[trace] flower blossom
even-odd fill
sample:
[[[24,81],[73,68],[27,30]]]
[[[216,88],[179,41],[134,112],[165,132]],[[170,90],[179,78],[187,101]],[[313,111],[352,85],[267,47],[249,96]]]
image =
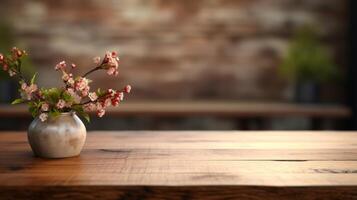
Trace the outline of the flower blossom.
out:
[[[104,67],[103,68],[107,70],[107,74],[110,75],[116,75],[118,74],[119,58],[117,52],[113,51],[114,52],[106,52],[103,62],[104,63]]]
[[[24,90],[28,87],[26,83],[22,83],[21,85],[21,89]]]
[[[107,92],[109,95],[113,97],[115,95],[116,91],[112,89],[108,89]]]
[[[89,87],[85,88],[87,89],[81,91],[81,96],[84,97],[88,96],[89,92]]]
[[[73,68],[78,67],[73,63],[67,65],[66,61],[62,61],[55,65],[55,70],[61,72],[64,87],[56,88],[43,88],[39,89],[36,84],[27,83],[23,78],[20,67],[21,58],[25,55],[27,55],[25,51],[19,49],[15,47],[11,50],[11,55],[5,55],[0,53],[0,67],[11,76],[17,75],[20,80],[20,92],[22,100],[21,102],[29,102],[30,110],[33,115],[37,115],[38,119],[43,122],[49,119],[52,114],[56,114],[58,112],[77,110],[78,114],[82,114],[79,109],[83,109],[86,111],[96,112],[97,117],[103,117],[106,112],[106,108],[110,106],[118,106],[123,100],[125,95],[131,91],[131,86],[127,85],[123,89],[119,90],[108,89],[107,91],[90,92],[90,88],[89,83],[92,81],[85,77],[95,71],[103,69],[110,75],[118,75],[119,59],[117,51],[107,52],[104,57],[95,57],[93,60],[96,66],[81,77],[81,76],[74,78],[72,72]],[[14,103],[20,102],[19,100]],[[31,82],[35,79],[34,77]]]
[[[92,93],[89,93],[88,97],[89,97],[91,101],[93,101],[97,100],[98,97],[96,93],[94,92],[90,92]]]
[[[48,114],[46,113],[42,113],[39,115],[39,119],[43,122],[47,120],[48,116]]]
[[[43,103],[41,106],[41,110],[46,112],[47,111],[49,110],[49,104],[47,103]]]
[[[73,88],[67,88],[67,93],[73,98],[75,103],[80,103],[80,102],[82,98],[75,92]]]
[[[116,107],[117,106],[118,106],[120,101],[119,97],[114,97],[116,98],[111,99],[111,105]]]
[[[86,78],[82,77],[77,81],[75,83],[75,89],[78,91],[89,90],[89,85],[88,87],[89,80]]]
[[[10,68],[9,73],[10,77],[12,77],[16,75],[17,73],[11,69]]]
[[[21,97],[26,100],[31,100],[32,98],[32,94],[36,91],[37,91],[38,88],[36,84],[31,84],[29,87],[26,83],[22,83],[21,86]]]
[[[56,65],[55,68],[56,71],[60,70],[64,70],[65,67],[66,69],[66,65],[67,66],[65,61],[62,61]]]
[[[118,106],[121,100],[122,101],[124,97],[124,96],[123,92],[116,92],[114,96],[111,100],[111,104],[114,106]]]
[[[99,117],[103,117],[105,113],[105,110],[103,109],[101,109],[97,111],[97,116]]]
[[[71,78],[74,76],[70,73],[69,74],[63,71],[62,80],[66,82]]]
[[[101,58],[98,56],[93,58],[93,62],[98,65],[99,65]]]
[[[126,93],[130,93],[131,89],[131,87],[132,86],[129,85],[125,86],[124,91]]]
[[[124,93],[122,92],[121,92],[117,93],[117,94],[120,101],[123,101],[124,97]]]
[[[56,107],[59,109],[61,109],[65,107],[66,106],[66,102],[62,99],[61,99],[57,102]]]
[[[71,77],[66,81],[68,82],[66,82],[68,86],[73,87],[75,82],[73,78]]]
[[[111,104],[111,98],[107,98],[102,101],[101,102],[103,109],[105,109],[105,108],[110,106]]]
[[[116,69],[112,67],[108,69],[107,72],[108,75],[114,75],[116,73]]]
[[[13,47],[11,51],[12,53],[12,57],[13,59],[17,59],[21,57],[22,55],[26,54],[26,51],[21,50],[16,47]]]
[[[6,71],[9,69],[8,65],[5,63],[3,66],[3,70]]]

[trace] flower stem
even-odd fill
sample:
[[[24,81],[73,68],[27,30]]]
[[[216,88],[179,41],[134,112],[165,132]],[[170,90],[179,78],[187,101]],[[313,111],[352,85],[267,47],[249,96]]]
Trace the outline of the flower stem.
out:
[[[86,77],[87,76],[93,72],[101,69],[101,66],[97,66],[99,67],[96,67],[84,74],[82,77]]]

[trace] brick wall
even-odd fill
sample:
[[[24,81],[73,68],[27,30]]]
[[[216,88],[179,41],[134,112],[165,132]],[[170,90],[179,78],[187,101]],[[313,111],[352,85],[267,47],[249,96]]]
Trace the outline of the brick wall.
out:
[[[91,67],[91,58],[108,50],[119,49],[122,61],[119,79],[109,79],[103,72],[92,77],[101,87],[121,87],[126,83],[133,84],[134,90],[133,99],[248,99],[273,100],[286,98],[286,84],[277,74],[277,67],[286,48],[289,38],[296,28],[306,23],[312,23],[321,30],[321,37],[335,55],[336,61],[341,67],[345,67],[346,19],[346,0],[89,0],[33,1],[1,0],[0,17],[10,21],[14,26],[16,38],[20,46],[26,46],[40,72],[40,83],[45,86],[56,85],[60,82],[53,78],[57,74],[52,69],[57,62],[63,60],[75,62],[80,66],[78,70],[83,72]]]

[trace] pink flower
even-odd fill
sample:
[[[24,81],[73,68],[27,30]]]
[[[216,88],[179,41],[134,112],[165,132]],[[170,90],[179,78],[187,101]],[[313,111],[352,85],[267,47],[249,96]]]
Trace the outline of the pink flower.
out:
[[[116,58],[118,55],[119,54],[115,51],[112,51],[111,53],[111,57]]]
[[[81,99],[81,97],[75,92],[73,88],[68,88],[67,91],[68,94],[71,95],[74,100],[75,103],[80,103]]]
[[[124,97],[124,93],[123,92],[119,92],[118,95],[119,100],[122,101],[123,101]]]
[[[67,74],[67,73],[63,71],[63,73],[62,80],[66,82],[72,77],[72,74]]]
[[[48,114],[46,113],[42,113],[39,115],[39,119],[43,122],[47,120],[48,116]]]
[[[32,84],[27,88],[27,91],[28,93],[32,93],[36,91],[38,88],[36,84]]]
[[[116,91],[112,89],[108,89],[107,93],[111,96],[113,97],[114,95],[115,97]]]
[[[75,92],[73,88],[67,88],[67,93],[71,95],[71,97],[74,93],[75,95]]]
[[[92,93],[89,93],[88,97],[89,97],[91,101],[93,101],[97,100],[98,97],[96,93],[94,92],[90,92]]]
[[[26,83],[22,83],[21,85],[21,89],[24,90],[26,90],[27,86],[27,84]]]
[[[98,56],[93,58],[93,62],[98,65],[100,64],[100,62],[101,58]]]
[[[17,57],[21,57],[23,54],[23,52],[19,50],[17,50],[16,53]]]
[[[117,106],[118,105],[120,101],[119,96],[115,96],[115,97],[111,99],[111,103],[113,106]]]
[[[121,101],[122,101],[124,97],[124,93],[122,92],[116,92],[114,97],[111,99],[111,103],[113,106],[117,106],[120,102]]]
[[[108,63],[110,58],[111,58],[111,52],[107,51],[105,54],[103,61],[104,63]]]
[[[75,82],[73,78],[70,77],[67,81],[67,85],[68,85],[72,87],[73,87]]]
[[[62,61],[56,65],[55,68],[56,71],[61,70],[65,70],[63,69],[67,66],[65,61]]]
[[[97,111],[97,116],[99,117],[103,117],[105,113],[105,110],[103,109],[101,109]]]
[[[89,92],[89,90],[82,90],[81,92],[81,96],[84,97],[88,96]]]
[[[86,89],[88,88],[89,90],[88,82],[89,84],[89,80],[85,78],[81,77],[78,81],[75,82],[75,88],[77,91],[81,91]]]
[[[116,70],[118,68],[119,64],[117,59],[112,57],[110,58],[108,63],[109,67],[114,67]]]
[[[105,107],[109,107],[111,104],[111,98],[109,98],[105,99],[102,103],[102,105],[105,109]]]
[[[32,99],[32,94],[36,91],[37,91],[38,88],[36,84],[31,84],[29,87],[26,83],[22,83],[21,86],[21,96],[23,99],[30,100]]]
[[[6,71],[9,69],[8,65],[5,63],[3,66],[3,70]]]
[[[3,54],[0,54],[0,62],[3,62],[4,60],[4,58]]]
[[[110,75],[114,75],[116,71],[117,70],[113,67],[111,67],[107,69],[107,74]]]
[[[13,47],[11,51],[12,55],[12,57],[15,61],[16,60],[25,54],[26,54],[26,51],[18,49],[17,47]]]
[[[131,87],[132,86],[129,85],[125,86],[124,91],[126,93],[130,93],[131,89]]]
[[[117,54],[114,50],[113,52],[106,52],[103,62],[103,68],[107,70],[107,74],[110,75],[117,75],[118,73],[119,59]]]
[[[76,66],[76,64],[72,63],[71,66],[73,68],[77,67]]]
[[[63,99],[61,99],[57,102],[56,107],[60,109],[61,109],[65,107],[66,103]]]
[[[44,111],[48,111],[49,109],[49,104],[47,103],[43,103],[41,106],[41,110]]]
[[[90,88],[87,84],[84,88],[77,88],[78,90],[76,91],[80,92],[81,96],[84,97],[88,96]]]
[[[8,73],[9,73],[10,77],[12,77],[16,75],[17,73],[14,71],[10,69]]]

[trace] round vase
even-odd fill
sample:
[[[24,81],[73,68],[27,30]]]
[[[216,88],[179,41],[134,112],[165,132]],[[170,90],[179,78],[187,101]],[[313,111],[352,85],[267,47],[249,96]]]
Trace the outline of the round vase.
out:
[[[43,122],[37,117],[33,120],[28,129],[28,140],[34,154],[39,157],[48,158],[61,158],[77,156],[79,155],[84,145],[86,137],[86,130],[85,126],[78,116],[73,112],[68,112],[66,113],[62,113],[58,116],[54,117],[50,117],[45,121]]]

